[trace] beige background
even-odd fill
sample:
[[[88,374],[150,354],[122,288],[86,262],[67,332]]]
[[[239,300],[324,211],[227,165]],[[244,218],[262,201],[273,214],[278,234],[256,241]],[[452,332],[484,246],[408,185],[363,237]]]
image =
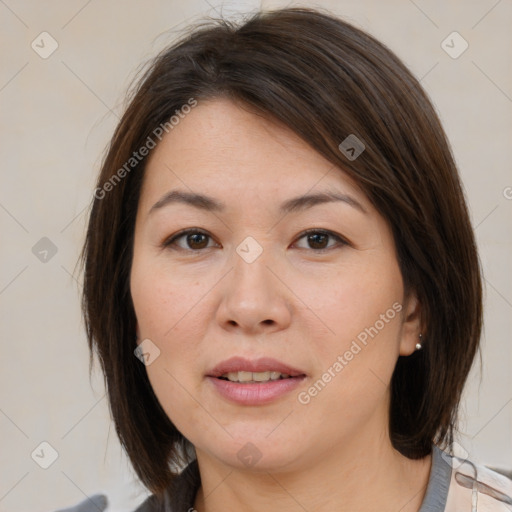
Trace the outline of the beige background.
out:
[[[1,150],[0,221],[1,234],[0,295],[2,356],[0,360],[0,511],[49,511],[73,504],[92,494],[105,491],[111,503],[110,511],[132,510],[146,496],[120,449],[110,419],[101,381],[96,374],[91,384],[88,377],[88,356],[79,307],[79,276],[73,273],[84,234],[86,215],[103,150],[122,111],[124,90],[140,65],[169,42],[191,21],[207,15],[217,16],[223,4],[214,0],[162,1],[32,1],[0,0],[0,33],[2,53],[0,72]],[[486,283],[486,308],[482,377],[474,371],[463,404],[465,434],[459,441],[471,458],[490,465],[512,468],[512,346],[511,342],[512,294],[511,252],[512,236],[512,143],[512,3],[508,0],[451,1],[432,0],[342,1],[307,3],[326,7],[379,38],[397,53],[421,80],[440,113],[460,167],[479,244]],[[30,455],[45,440],[58,452],[58,459],[47,469],[40,468]],[[470,47],[454,60],[440,45],[451,32],[458,31]],[[32,251],[42,237],[48,237],[58,251],[43,263]],[[261,6],[259,2],[223,2],[224,16]],[[58,49],[45,60],[30,47],[34,39],[40,52],[51,49],[49,36],[38,36],[45,30],[58,42]],[[268,0],[260,3],[265,9],[292,4]],[[453,51],[461,48],[462,40],[455,41]]]

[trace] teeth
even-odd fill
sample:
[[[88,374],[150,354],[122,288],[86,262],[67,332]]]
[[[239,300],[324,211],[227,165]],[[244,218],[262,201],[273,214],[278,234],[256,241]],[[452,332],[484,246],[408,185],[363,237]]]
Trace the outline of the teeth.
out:
[[[247,371],[248,375],[252,375],[252,380],[259,382],[267,381],[270,380],[270,372],[266,371],[268,372],[252,373],[252,374],[248,372]]]
[[[288,378],[291,376],[288,374],[282,374],[276,371],[254,372],[238,371],[240,372],[230,372],[223,375],[222,374],[222,378],[228,379],[229,381],[236,382],[265,382],[271,380],[277,380],[281,378]]]

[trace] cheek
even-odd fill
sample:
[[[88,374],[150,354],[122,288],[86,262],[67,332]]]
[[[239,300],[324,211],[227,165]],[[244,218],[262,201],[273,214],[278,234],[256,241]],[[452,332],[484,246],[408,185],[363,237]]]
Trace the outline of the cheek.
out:
[[[205,293],[205,283],[201,283],[196,279],[152,260],[143,256],[134,259],[131,274],[131,281],[130,285],[132,298],[139,328],[142,337],[154,338],[162,341],[169,340],[187,324],[187,317],[192,311],[201,307],[201,298]]]
[[[142,257],[134,257],[131,274],[130,288],[141,340],[149,339],[157,346],[160,352],[158,356],[146,369],[152,387],[161,405],[177,428],[181,430],[191,421],[199,421],[201,417],[201,409],[192,397],[198,392],[193,388],[197,385],[190,372],[196,367],[199,343],[203,336],[199,319],[205,317],[204,304],[200,301],[206,292],[204,285],[191,277],[172,272],[167,268],[160,267],[153,262],[147,264]]]
[[[376,253],[372,260],[363,265],[346,265],[340,270],[319,278],[306,278],[298,276],[294,283],[294,292],[307,306],[311,305],[311,310],[316,316],[310,316],[315,319],[325,338],[333,341],[338,349],[345,343],[372,326],[380,319],[381,315],[386,315],[386,331],[397,330],[400,322],[392,322],[398,315],[394,304],[400,304],[403,299],[403,290],[401,274],[396,262],[384,258]]]
[[[372,410],[385,394],[399,354],[399,343],[402,321],[402,308],[403,292],[401,274],[396,263],[377,257],[375,262],[363,269],[347,268],[317,289],[309,298],[315,306],[314,311],[321,322],[316,322],[325,327],[324,333],[316,332],[312,340],[310,359],[316,362],[316,372],[311,393],[306,390],[316,403],[330,403],[329,409],[333,415],[340,414],[358,416]]]

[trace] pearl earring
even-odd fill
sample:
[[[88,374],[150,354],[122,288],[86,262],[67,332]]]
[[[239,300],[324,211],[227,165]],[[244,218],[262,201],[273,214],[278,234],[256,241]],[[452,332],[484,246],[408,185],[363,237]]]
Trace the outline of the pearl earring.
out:
[[[416,345],[415,347],[417,351],[418,350],[422,349],[422,343],[423,339],[422,338],[422,334],[419,334],[419,341]]]

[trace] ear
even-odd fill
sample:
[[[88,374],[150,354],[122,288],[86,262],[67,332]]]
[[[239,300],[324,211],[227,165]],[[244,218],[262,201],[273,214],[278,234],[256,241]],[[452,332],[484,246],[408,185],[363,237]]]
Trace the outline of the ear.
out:
[[[421,304],[416,295],[417,294],[411,292],[406,300],[404,311],[400,345],[400,356],[408,356],[415,352],[417,343],[419,342],[419,336],[422,332],[421,319]]]

